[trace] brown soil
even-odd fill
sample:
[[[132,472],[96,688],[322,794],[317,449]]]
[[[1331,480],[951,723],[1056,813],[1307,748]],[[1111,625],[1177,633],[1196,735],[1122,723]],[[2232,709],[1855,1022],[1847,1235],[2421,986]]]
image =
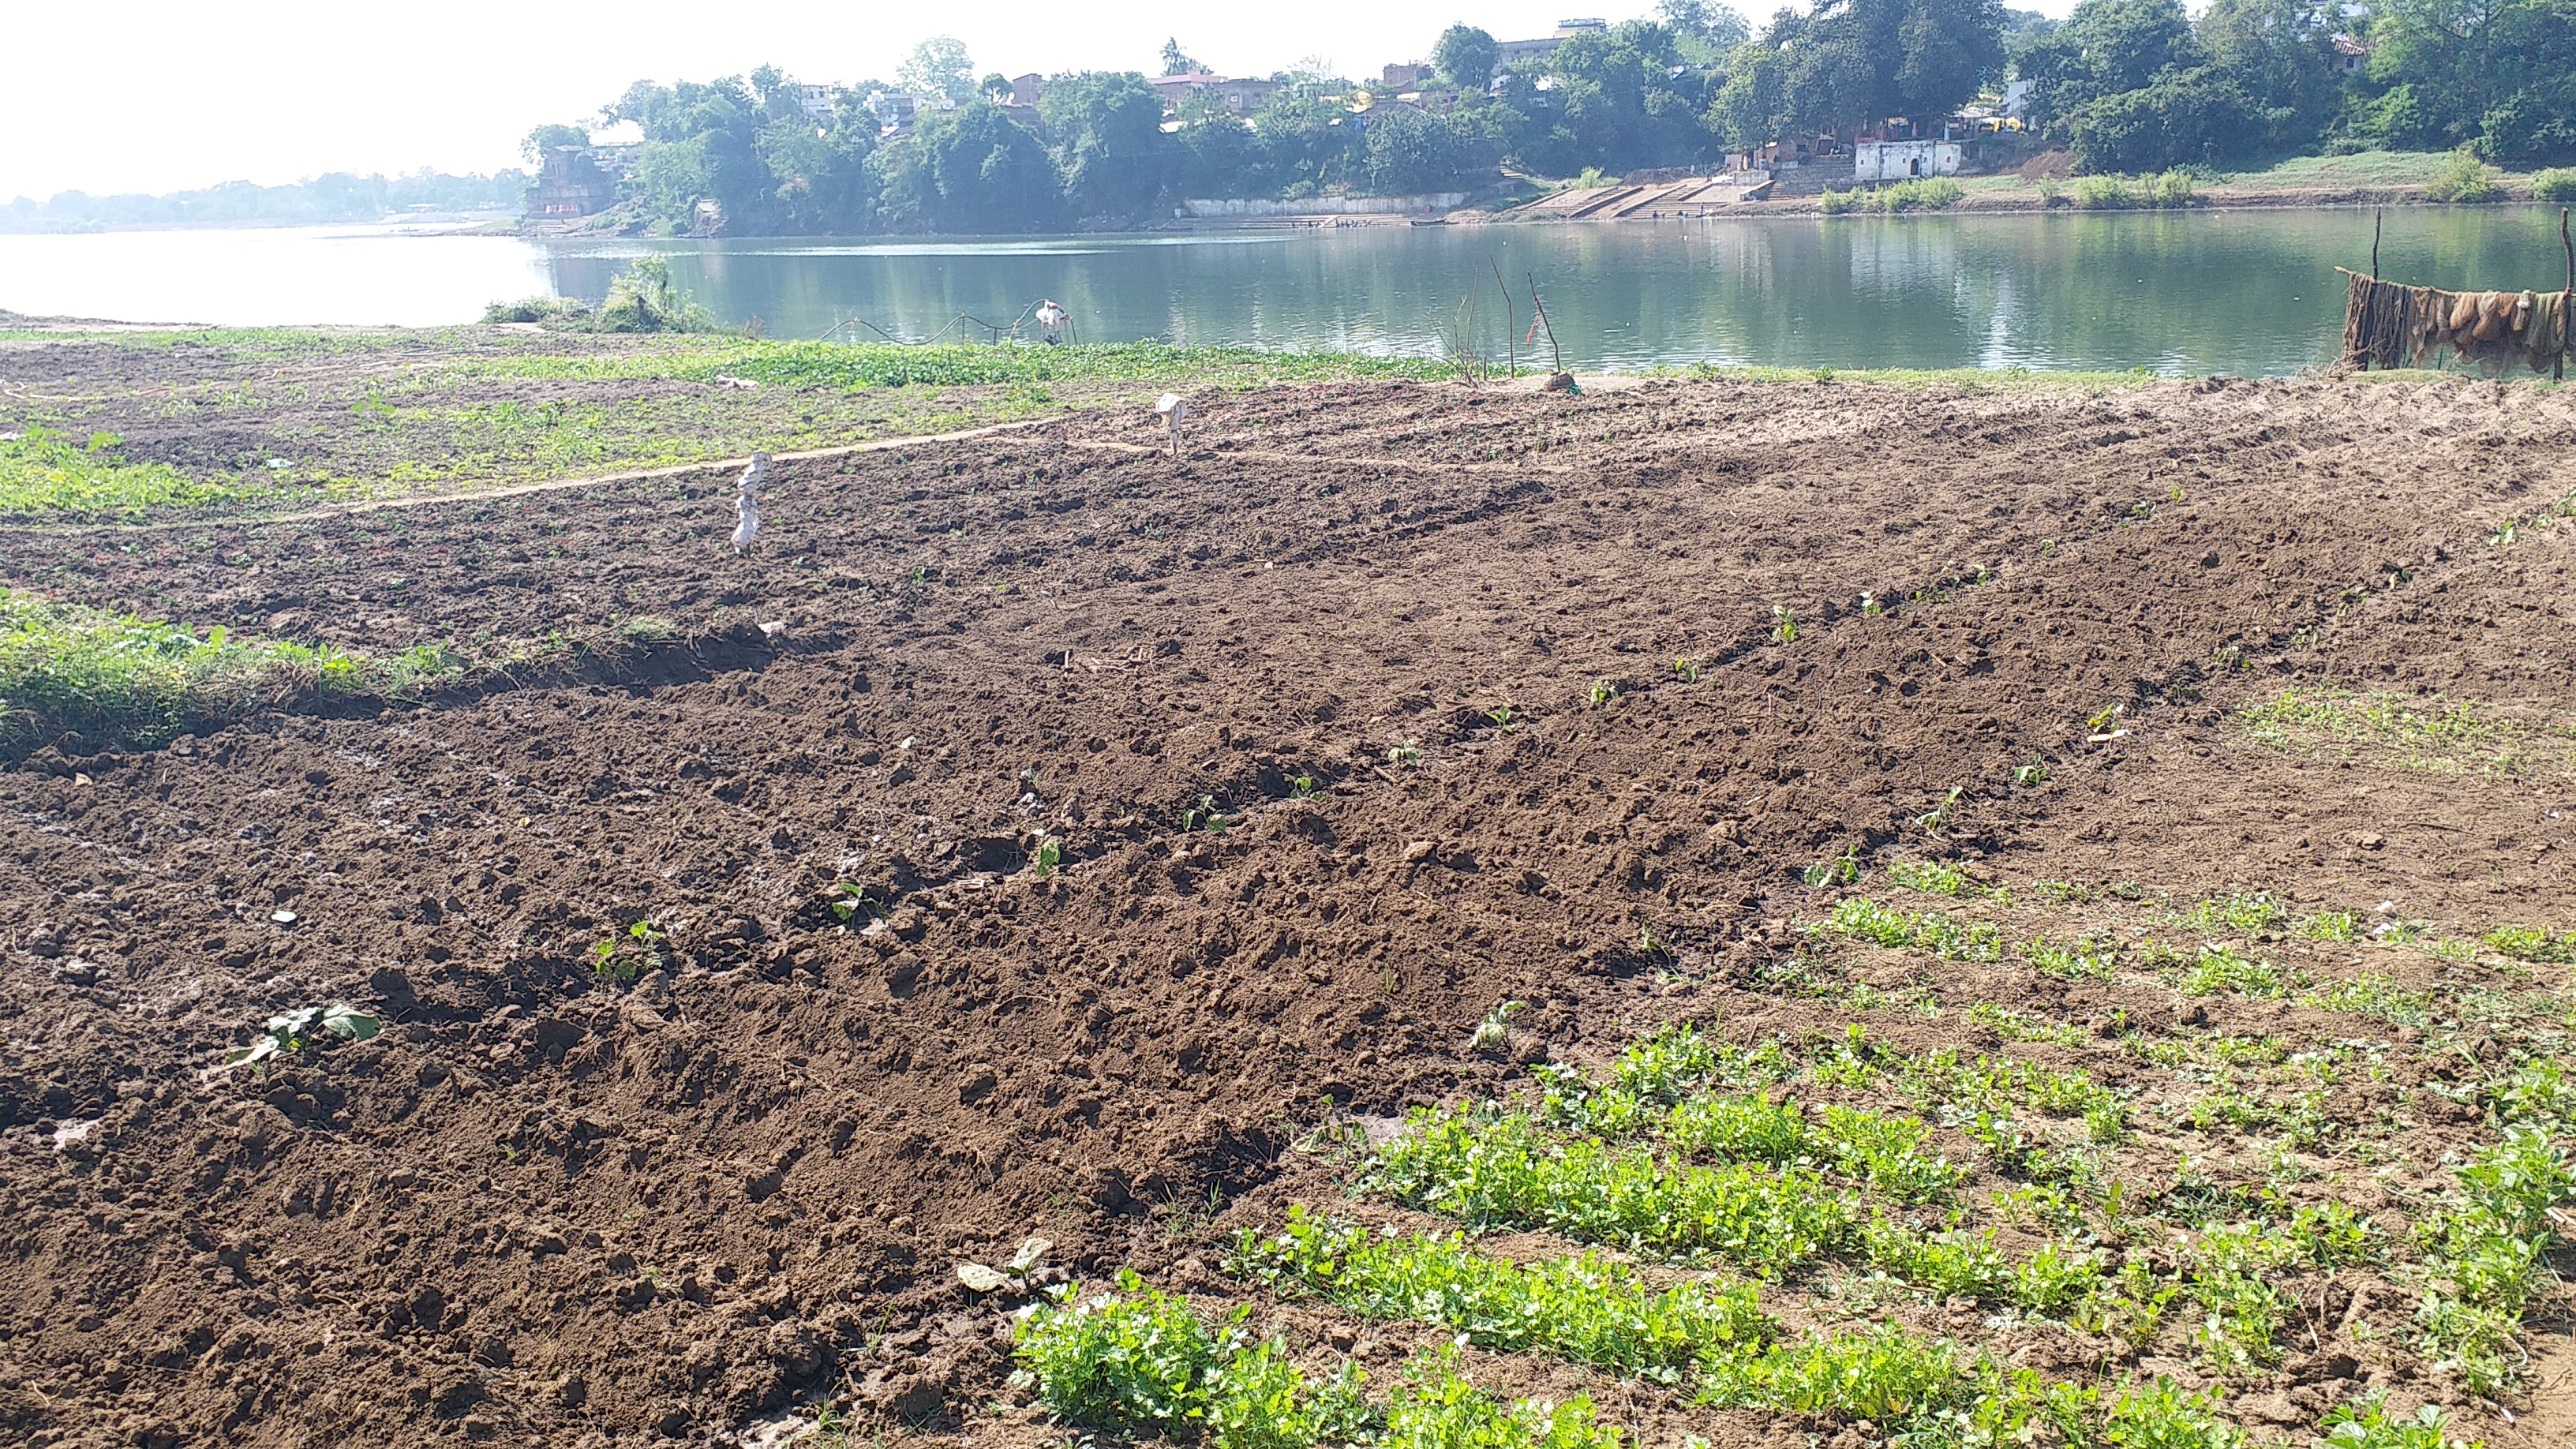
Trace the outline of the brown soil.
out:
[[[265,716],[146,755],[99,755],[70,739],[0,778],[0,1437],[32,1445],[704,1442],[799,1403],[1006,1443],[1042,1433],[1004,1394],[1006,1323],[952,1274],[1039,1232],[1089,1282],[1123,1265],[1211,1294],[1218,1242],[1298,1201],[1339,1202],[1346,1163],[1291,1147],[1336,1112],[1381,1116],[1527,1077],[1463,1043],[1498,1000],[1523,1000],[1511,1057],[1596,1060],[1653,1022],[1688,1015],[1742,1040],[1867,1022],[1893,1040],[1985,1046],[1985,1028],[1800,996],[1762,976],[1821,900],[1797,875],[1820,856],[1945,853],[2005,877],[2136,881],[2184,895],[2240,887],[2478,931],[2503,920],[2576,924],[2576,781],[2392,771],[2247,744],[2229,712],[2298,680],[2477,698],[2539,730],[2570,719],[2569,527],[2491,546],[2489,530],[2575,488],[2576,395],[2498,386],[2208,383],[2107,394],[1663,383],[1582,398],[1349,385],[1200,399],[1183,459],[1119,419],[780,467],[756,557],[732,558],[723,472],[246,527],[13,531],[8,580],[79,600],[379,649],[670,621],[574,682],[493,680],[428,703]],[[2273,1003],[2221,1000],[2195,1020],[2158,994],[1944,967],[1937,991],[2083,1021],[2117,1005],[2167,1031],[2398,1033]],[[342,999],[383,1010],[386,1032],[264,1075],[206,1069],[272,1011]],[[1795,1439],[1800,1427],[1724,1418],[1593,1378],[1606,1413],[1656,1433]],[[2278,1376],[2230,1387],[2311,1415],[2312,1385],[2365,1371],[2304,1338]],[[2388,1327],[2366,1362],[2420,1398],[2447,1392],[2392,1343],[2410,1308],[2391,1295],[2342,1319]],[[594,975],[593,947],[645,919],[668,937],[631,989]],[[1957,787],[1955,823],[1930,843],[1910,822]],[[2472,1409],[2459,1422],[2499,1446],[2542,1442]],[[2425,1125],[2420,1173],[2471,1129]],[[1058,877],[1024,869],[1041,834],[1064,841]],[[835,881],[865,892],[853,931],[828,906]],[[1529,1362],[1506,1371],[1569,1388],[1586,1376]],[[2089,720],[2117,703],[2128,733],[2096,743]]]

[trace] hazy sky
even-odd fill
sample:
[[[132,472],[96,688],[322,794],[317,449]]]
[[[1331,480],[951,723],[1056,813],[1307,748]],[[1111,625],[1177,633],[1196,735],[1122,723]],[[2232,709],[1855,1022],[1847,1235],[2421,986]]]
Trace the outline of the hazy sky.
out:
[[[0,101],[0,196],[188,189],[237,178],[273,184],[331,171],[487,171],[518,163],[517,140],[539,120],[585,121],[635,79],[707,79],[771,62],[803,81],[886,79],[923,36],[950,33],[967,43],[979,73],[1154,68],[1166,35],[1221,73],[1266,75],[1310,54],[1325,56],[1345,75],[1373,75],[1383,63],[1424,58],[1440,30],[1463,19],[1506,39],[1548,34],[1561,14],[1597,14],[1614,21],[1650,12],[1653,0],[1622,0],[1604,10],[1582,0],[1326,0],[1191,7],[1067,3],[1063,0],[954,0],[948,4],[788,3],[563,5],[540,0],[442,0],[400,8],[267,0],[234,6],[160,0],[33,3],[14,7],[11,63]],[[2062,15],[2074,0],[2044,0],[2033,8]]]

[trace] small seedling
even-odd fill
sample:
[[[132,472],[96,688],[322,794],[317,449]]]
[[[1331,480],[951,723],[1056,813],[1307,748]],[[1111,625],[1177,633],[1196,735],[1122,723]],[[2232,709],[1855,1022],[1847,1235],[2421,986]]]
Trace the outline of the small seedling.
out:
[[[826,901],[827,907],[841,924],[847,925],[867,906],[864,888],[848,882],[835,882]],[[613,943],[602,943],[608,945],[613,949]]]
[[[1697,656],[1683,656],[1675,660],[1673,666],[1675,671],[1685,683],[1695,684],[1699,682],[1704,660]]]
[[[1513,712],[1509,706],[1505,705],[1487,713],[1486,717],[1503,733],[1512,733],[1516,728],[1513,719]]]
[[[1514,1000],[1506,1000],[1489,1011],[1472,1034],[1467,1045],[1469,1051],[1479,1053],[1493,1052],[1502,1049],[1507,1039],[1507,1024],[1510,1018],[1525,1009],[1525,1003]]]
[[[1884,605],[1873,592],[1864,592],[1860,598],[1860,610],[1863,615],[1874,617],[1883,615],[1886,611]]]
[[[1963,797],[1965,787],[1953,787],[1940,805],[1915,818],[1914,823],[1930,834],[1937,836],[1951,824],[1956,806]]]
[[[1857,846],[1847,848],[1842,855],[1813,863],[1802,875],[1807,886],[1820,889],[1840,885],[1856,884],[1860,873],[1857,861]]]
[[[251,1045],[227,1051],[223,1064],[226,1068],[260,1063],[276,1057],[306,1051],[332,1040],[368,1040],[380,1033],[380,1020],[345,1003],[334,1003],[326,1007],[306,1007],[269,1018],[263,1035]]]
[[[1054,1244],[1044,1237],[1031,1237],[1022,1244],[1013,1258],[999,1269],[971,1261],[959,1264],[956,1271],[959,1279],[966,1287],[981,1294],[1010,1290],[1025,1291],[1029,1278]]]
[[[1315,799],[1319,792],[1314,779],[1310,776],[1298,776],[1291,784],[1291,794],[1294,799],[1304,801]]]
[[[635,981],[641,970],[636,961],[618,956],[620,939],[614,935],[597,943],[593,949],[593,968],[596,975],[625,982]],[[622,934],[658,958],[666,946],[667,936],[648,920],[640,920],[630,925]]]
[[[1041,839],[1032,857],[1031,869],[1034,876],[1041,880],[1051,877],[1058,868],[1061,858],[1061,841],[1053,836],[1046,836]]]
[[[1185,834],[1203,827],[1211,834],[1222,834],[1227,826],[1226,817],[1211,795],[1203,795],[1195,807],[1184,810],[1181,819],[1181,830]]]
[[[1389,763],[1401,767],[1409,767],[1420,762],[1422,755],[1418,739],[1409,737],[1399,744],[1391,746],[1386,753]]]
[[[2033,786],[2044,783],[2049,780],[2051,773],[2039,757],[2035,756],[2030,762],[2016,769],[2013,776],[2015,784],[2023,786]]]
[[[1799,635],[1795,613],[1784,605],[1774,605],[1772,612],[1774,623],[1770,637],[1779,644],[1792,644]]]
[[[1587,696],[1589,703],[1596,707],[1604,705],[1616,698],[1618,694],[1617,686],[1607,679],[1596,679],[1588,689]]]

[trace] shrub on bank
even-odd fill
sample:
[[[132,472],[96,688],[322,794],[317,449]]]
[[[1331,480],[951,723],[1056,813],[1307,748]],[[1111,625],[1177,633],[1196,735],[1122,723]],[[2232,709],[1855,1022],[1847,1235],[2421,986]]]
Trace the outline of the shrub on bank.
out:
[[[2576,166],[2547,169],[2534,173],[2531,180],[2534,195],[2538,200],[2560,202],[2576,202]]]
[[[2448,202],[2471,202],[2487,200],[2499,195],[2501,188],[2494,173],[2465,145],[2452,152],[2427,188],[2427,194],[2434,200]]]
[[[2131,178],[2115,175],[2090,175],[2076,179],[2071,198],[2074,207],[2101,210],[2189,207],[2196,199],[2196,181],[2188,171],[2171,169],[2154,175]]]
[[[1942,209],[1962,199],[1966,193],[1959,183],[1947,177],[1909,179],[1874,189],[1857,188],[1843,192],[1825,191],[1820,197],[1821,208],[1828,214],[1840,214],[1854,210],[1871,210],[1894,213],[1915,209]]]

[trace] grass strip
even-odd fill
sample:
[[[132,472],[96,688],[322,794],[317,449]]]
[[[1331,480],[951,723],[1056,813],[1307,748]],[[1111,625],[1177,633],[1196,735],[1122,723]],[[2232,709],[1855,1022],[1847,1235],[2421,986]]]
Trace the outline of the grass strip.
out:
[[[0,599],[0,750],[26,749],[66,735],[78,735],[86,749],[157,745],[205,724],[238,717],[260,704],[304,693],[398,695],[459,672],[461,663],[434,645],[383,659],[353,655],[328,646],[236,639],[220,626],[201,633],[183,625],[150,621],[11,591]]]
[[[1774,1338],[1777,1325],[1762,1312],[1751,1285],[1694,1282],[1656,1289],[1631,1266],[1590,1253],[1521,1265],[1477,1254],[1461,1236],[1406,1235],[1313,1216],[1299,1203],[1278,1233],[1266,1237],[1249,1228],[1239,1232],[1228,1270],[1278,1291],[1310,1291],[1355,1314],[1381,1320],[1419,1320],[1453,1330],[1475,1345],[1503,1351],[1533,1350],[1666,1383],[1679,1383],[1686,1371]]]

